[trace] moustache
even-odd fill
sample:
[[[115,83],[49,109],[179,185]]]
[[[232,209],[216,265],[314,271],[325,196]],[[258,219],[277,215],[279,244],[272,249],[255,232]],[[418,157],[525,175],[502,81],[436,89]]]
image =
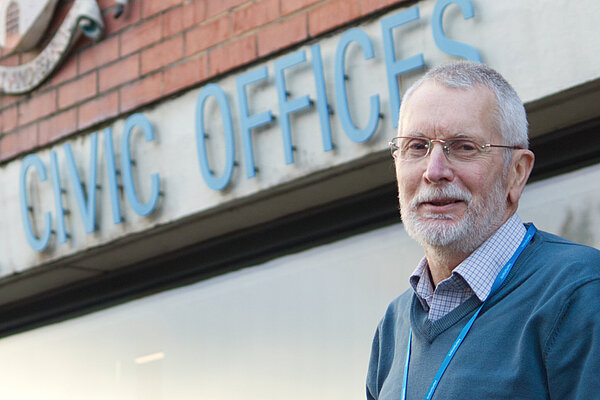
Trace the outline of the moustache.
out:
[[[455,201],[462,201],[469,205],[472,198],[471,193],[454,185],[447,185],[439,187],[426,187],[419,191],[411,201],[410,206],[415,209],[419,204],[432,202]]]

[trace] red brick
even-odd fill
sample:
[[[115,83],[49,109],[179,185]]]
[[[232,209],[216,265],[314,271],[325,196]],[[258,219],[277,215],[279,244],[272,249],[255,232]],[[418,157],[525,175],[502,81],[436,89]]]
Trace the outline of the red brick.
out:
[[[64,137],[76,131],[77,125],[77,117],[75,108],[61,113],[56,114],[49,118],[40,122],[39,123],[38,141],[39,145],[44,145],[55,141],[60,138]]]
[[[236,10],[232,15],[233,36],[237,36],[242,33],[276,20],[279,16],[279,7],[278,0],[262,0],[259,2]]]
[[[18,66],[20,63],[20,59],[19,54],[10,54],[10,55],[2,60],[2,66]]]
[[[201,57],[192,59],[165,70],[164,82],[165,88],[165,94],[170,94],[178,91],[186,87],[190,87],[207,79],[208,75],[208,59],[206,55]]]
[[[209,18],[224,12],[232,9],[242,4],[247,3],[253,3],[249,0],[207,0],[208,5],[207,6],[207,14]]]
[[[93,72],[81,77],[74,81],[63,85],[58,88],[58,106],[62,109],[70,106],[81,101],[95,96],[97,92],[97,72]]]
[[[183,56],[183,35],[180,35],[165,41],[142,52],[141,55],[141,66],[142,76],[150,72],[180,60]]]
[[[72,79],[76,77],[78,72],[77,67],[77,57],[73,54],[69,54],[64,62],[65,63],[60,64],[52,75],[49,81],[49,86],[56,86],[64,82]]]
[[[95,44],[95,42],[86,36],[84,35],[80,35],[79,39],[74,43],[72,48],[70,50],[71,53],[76,53],[78,54],[91,46]]]
[[[199,23],[203,21],[207,18],[207,5],[205,0],[195,0],[187,5],[193,8],[193,15],[194,17],[192,21],[187,23],[191,24],[188,27],[186,24],[186,28]]]
[[[53,113],[56,111],[56,102],[57,94],[55,89],[41,94],[34,92],[35,95],[27,100],[19,104],[19,123],[23,125]]]
[[[183,0],[145,0],[142,4],[142,18],[147,18],[155,14],[165,10],[172,7],[179,5]]]
[[[4,161],[28,150],[34,149],[37,145],[37,124],[33,124],[26,127],[22,128],[17,132],[3,136],[0,141],[0,160]]]
[[[0,121],[2,125],[2,130],[0,131],[4,133],[9,132],[15,128],[18,124],[18,118],[17,105],[4,109],[0,114]]]
[[[141,49],[159,41],[162,36],[162,18],[160,15],[139,25],[121,34],[121,55],[126,55]]]
[[[82,74],[116,60],[119,56],[119,36],[113,36],[113,37],[105,39],[90,47],[79,54],[79,72]]]
[[[186,27],[184,21],[186,18],[190,19],[190,10],[186,10],[193,4],[188,5],[175,8],[169,11],[163,15],[163,37],[169,37],[176,34],[182,32]],[[191,18],[193,18],[193,9]]]
[[[230,37],[230,19],[229,14],[223,17],[204,25],[198,27],[185,33],[186,48],[185,52],[186,56],[192,55],[198,52],[213,46],[226,40]]]
[[[286,0],[282,2],[281,7],[281,11],[282,15],[286,15],[290,13],[294,12],[312,5],[323,0]]]
[[[345,24],[360,16],[360,10],[358,0],[336,0],[318,7],[309,12],[309,32],[312,37],[322,33]]]
[[[408,0],[361,0],[361,15],[365,15],[384,8],[391,5],[396,4],[403,3]]]
[[[114,6],[115,6],[115,0],[98,0],[97,2],[99,7],[101,10],[105,10]]]
[[[111,118],[117,116],[119,111],[119,98],[118,91],[114,91],[95,99],[93,99],[83,104],[78,107],[78,129],[83,129]]]
[[[31,96],[24,94],[19,95],[15,94],[3,94],[1,95],[0,96],[0,102],[3,108],[19,103],[21,103],[28,100]],[[37,90],[40,91],[39,87]]]
[[[256,40],[254,35],[242,38],[222,46],[216,48],[209,53],[209,71],[211,76],[221,73],[253,61],[256,57]]]
[[[287,47],[293,44],[298,43],[308,38],[307,25],[307,14],[304,13],[290,18],[280,23],[266,27],[258,32],[258,55],[262,56]]]
[[[137,24],[141,18],[141,0],[135,0],[129,2],[123,14],[118,18],[114,19],[114,10],[110,9],[103,11],[103,19],[105,26],[105,31],[104,36],[107,37],[126,28]]]
[[[99,72],[99,89],[101,93],[116,86],[135,80],[139,77],[139,54],[135,54],[103,68]]]
[[[151,102],[160,98],[162,95],[163,78],[162,73],[157,73],[126,86],[120,89],[121,103],[121,112],[129,111],[140,106]]]
[[[204,1],[196,1],[173,9],[163,15],[163,37],[167,38],[193,26],[203,21],[206,16],[206,5]]]

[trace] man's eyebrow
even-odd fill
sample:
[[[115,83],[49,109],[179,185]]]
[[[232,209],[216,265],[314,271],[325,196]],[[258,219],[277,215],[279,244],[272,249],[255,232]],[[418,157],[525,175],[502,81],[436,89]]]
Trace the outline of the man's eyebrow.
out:
[[[453,133],[449,135],[442,138],[442,140],[459,139],[468,139],[477,140],[478,138],[463,132],[456,132],[458,133]],[[429,137],[420,131],[413,131],[402,136],[408,137],[423,138],[429,138]]]
[[[451,136],[446,139],[468,139],[478,141],[476,140],[481,140],[481,138],[478,138],[472,135],[470,135],[464,132],[459,132],[455,133]]]
[[[428,137],[425,134],[419,131],[414,131],[405,135],[405,136],[410,137]]]

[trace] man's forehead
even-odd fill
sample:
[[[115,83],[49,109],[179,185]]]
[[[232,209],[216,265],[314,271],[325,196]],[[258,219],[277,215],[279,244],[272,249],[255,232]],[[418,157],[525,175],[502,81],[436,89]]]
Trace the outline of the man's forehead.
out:
[[[496,104],[494,92],[489,88],[481,84],[468,87],[457,87],[448,85],[432,80],[422,83],[414,89],[410,97],[405,100],[407,106],[411,104],[415,98],[418,99],[431,95],[435,97],[442,96],[449,99],[456,98],[463,98],[468,97],[476,99],[493,107]]]
[[[426,81],[413,91],[403,108],[403,112],[400,118],[400,128],[399,132],[403,135],[408,134],[415,130],[449,130],[456,134],[463,128],[479,126],[483,125],[487,127],[486,131],[492,128],[496,104],[495,96],[491,90],[484,86],[480,85],[468,88],[458,88],[446,86],[433,81]]]

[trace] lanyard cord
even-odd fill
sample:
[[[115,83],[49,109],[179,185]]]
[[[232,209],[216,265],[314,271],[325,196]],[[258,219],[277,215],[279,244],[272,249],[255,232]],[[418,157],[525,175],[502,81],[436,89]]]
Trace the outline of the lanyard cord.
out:
[[[503,283],[519,256],[532,239],[537,230],[532,223],[528,229],[524,238],[515,252],[499,273],[493,284],[489,294],[481,305],[463,328],[447,354],[436,374],[430,387],[425,397],[425,400],[431,400],[440,380],[452,359],[468,333],[479,314],[487,301]],[[402,386],[401,400],[406,400],[406,396],[410,358],[412,337],[412,328],[409,335]]]

